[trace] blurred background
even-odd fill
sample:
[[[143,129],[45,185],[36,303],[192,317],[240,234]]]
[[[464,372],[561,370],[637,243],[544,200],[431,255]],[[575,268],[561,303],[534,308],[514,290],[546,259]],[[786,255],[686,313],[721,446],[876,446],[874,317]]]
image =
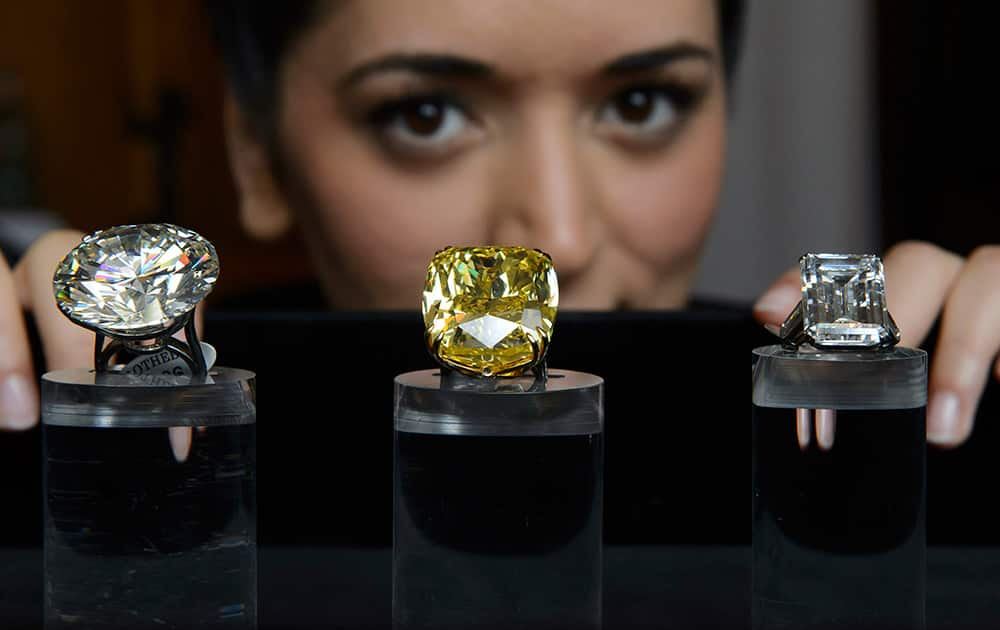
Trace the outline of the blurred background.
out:
[[[700,295],[749,302],[804,251],[874,251],[908,238],[927,239],[964,254],[980,243],[1000,240],[999,188],[990,175],[996,125],[991,101],[980,96],[993,73],[988,3],[843,0],[751,0],[743,55],[735,88],[728,171],[720,214],[707,248],[697,289]],[[197,0],[104,0],[98,2],[37,0],[0,3],[0,249],[13,260],[37,233],[59,223],[85,230],[128,222],[171,221],[195,227],[225,252],[226,280],[214,295],[216,299],[266,285],[299,281],[310,275],[301,245],[292,239],[266,245],[251,240],[239,230],[221,131],[221,73]],[[263,256],[275,262],[265,266],[249,264]]]
[[[25,219],[37,218],[43,230],[53,221],[38,211],[44,209],[66,224],[85,231],[125,223],[168,221],[194,227],[226,254],[226,282],[220,285],[219,296],[266,284],[281,284],[309,275],[308,266],[296,242],[261,244],[244,235],[239,227],[221,129],[222,71],[198,0],[111,0],[95,2],[72,0],[0,2],[0,209],[0,247],[12,258],[37,229]],[[249,264],[265,256],[277,264]]]
[[[980,97],[997,55],[991,49],[993,8],[985,3],[923,0],[749,0],[744,46],[734,90],[726,182],[719,217],[707,246],[698,287],[702,295],[750,300],[807,251],[879,252],[904,239],[928,240],[963,255],[982,244],[1000,242],[1000,187],[990,174],[998,127],[990,100]]]

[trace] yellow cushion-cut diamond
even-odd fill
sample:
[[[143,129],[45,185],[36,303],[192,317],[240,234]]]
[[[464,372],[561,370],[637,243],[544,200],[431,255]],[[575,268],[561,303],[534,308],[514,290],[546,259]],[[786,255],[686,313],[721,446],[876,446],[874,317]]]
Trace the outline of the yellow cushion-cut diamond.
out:
[[[423,297],[423,310],[427,345],[432,355],[442,364],[465,374],[488,376],[512,376],[522,374],[534,366],[544,357],[552,333],[558,302],[557,278],[549,256],[538,250],[530,250],[520,247],[450,247],[436,253],[429,266]]]

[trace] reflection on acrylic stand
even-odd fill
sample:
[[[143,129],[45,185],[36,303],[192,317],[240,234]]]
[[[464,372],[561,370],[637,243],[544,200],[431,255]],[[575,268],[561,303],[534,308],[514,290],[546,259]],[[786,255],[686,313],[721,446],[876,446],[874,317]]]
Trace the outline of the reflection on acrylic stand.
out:
[[[798,444],[802,450],[806,451],[815,435],[816,445],[822,450],[827,451],[832,448],[835,440],[837,415],[835,409],[815,409],[797,408],[796,413],[796,433]]]
[[[393,583],[393,626],[398,630],[464,629],[595,630],[601,626],[603,465],[603,379],[589,374],[545,368],[545,357],[558,305],[558,286],[551,259],[542,252],[515,247],[451,248],[438,252],[429,266],[423,304],[427,348],[442,368],[402,374],[395,381]]]
[[[802,258],[803,300],[782,326],[783,344],[754,350],[753,390],[753,580],[752,627],[756,630],[784,628],[835,630],[860,627],[922,629],[924,625],[925,576],[925,453],[926,353],[895,346],[900,336],[886,308],[881,262],[874,256],[808,255]]]
[[[195,233],[172,225],[123,226],[92,234],[64,258],[53,279],[57,305],[73,322],[95,331],[95,367],[52,371],[41,380],[44,453],[44,563],[46,628],[257,628],[256,485],[256,381],[251,372],[214,366],[215,350],[198,340],[193,319],[194,306],[211,290],[219,270],[213,246]]]

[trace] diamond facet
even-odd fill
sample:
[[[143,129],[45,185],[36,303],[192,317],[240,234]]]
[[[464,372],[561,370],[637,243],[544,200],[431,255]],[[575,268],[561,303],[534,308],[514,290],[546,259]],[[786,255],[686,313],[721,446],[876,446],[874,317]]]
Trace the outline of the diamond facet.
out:
[[[802,295],[801,314],[803,330],[816,347],[877,347],[894,344],[899,341],[899,332],[886,306],[883,264],[876,255],[806,254],[801,260]]]
[[[449,247],[437,253],[430,263],[423,295],[423,310],[427,345],[432,355],[442,364],[465,374],[487,376],[512,376],[522,374],[537,364],[544,356],[551,337],[558,304],[558,283],[551,259],[544,253],[519,247]]]
[[[59,263],[53,278],[53,287],[58,307],[74,322],[111,336],[137,338],[154,336],[168,330],[211,291],[219,273],[219,264],[214,246],[195,232],[169,224],[122,225],[90,234]]]

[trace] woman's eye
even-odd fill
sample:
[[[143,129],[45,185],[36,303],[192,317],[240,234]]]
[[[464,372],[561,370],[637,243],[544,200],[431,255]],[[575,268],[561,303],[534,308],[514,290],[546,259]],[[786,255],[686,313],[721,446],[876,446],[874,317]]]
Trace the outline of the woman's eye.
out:
[[[438,148],[446,146],[461,136],[468,126],[469,120],[463,110],[455,104],[439,98],[417,98],[389,104],[385,106],[375,113],[375,122],[380,132],[388,141],[406,148]]]
[[[624,134],[628,137],[644,138],[653,136],[658,137],[672,129],[678,121],[685,108],[685,99],[679,99],[662,88],[645,87],[627,89],[615,95],[608,103],[603,106],[599,114],[599,123],[615,133]]]

